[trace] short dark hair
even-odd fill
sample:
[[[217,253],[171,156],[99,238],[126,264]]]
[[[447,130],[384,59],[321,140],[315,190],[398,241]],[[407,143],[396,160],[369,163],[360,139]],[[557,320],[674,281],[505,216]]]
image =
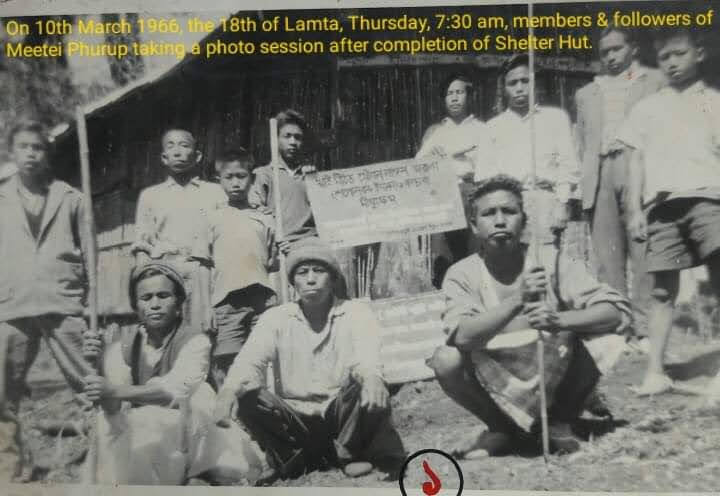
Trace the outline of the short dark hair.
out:
[[[502,65],[500,69],[503,80],[509,72],[518,67],[523,66],[529,66],[529,58],[528,54],[524,53],[516,53],[508,58]]]
[[[603,28],[598,34],[597,38],[597,42],[598,42],[610,34],[610,33],[615,32],[622,34],[627,44],[632,45],[637,45],[637,38],[635,30],[615,24],[611,24]]]
[[[172,126],[174,127],[169,127],[162,133],[161,138],[161,144],[164,142],[165,138],[169,133],[174,132],[183,132],[188,134],[191,138],[195,147],[197,147],[197,139],[193,133],[188,129],[183,127],[177,126]]]
[[[517,197],[520,206],[524,214],[523,193],[523,186],[520,181],[506,174],[499,174],[477,182],[474,191],[471,193],[469,201],[470,207],[470,219],[474,224],[477,213],[477,200],[495,191],[507,191]]]
[[[250,171],[254,168],[255,164],[254,158],[250,152],[244,148],[239,146],[229,146],[221,149],[217,152],[215,160],[215,168],[218,173],[223,169],[223,166],[231,162],[238,162],[245,168]]]
[[[472,81],[468,75],[464,73],[460,72],[456,72],[451,74],[443,80],[441,85],[439,88],[440,95],[443,99],[447,95],[447,91],[450,85],[455,81],[460,81],[466,84],[466,91],[469,93],[473,91],[474,86]]]
[[[697,47],[702,47],[702,41],[701,37],[697,31],[686,26],[678,26],[676,27],[667,27],[661,28],[659,27],[652,30],[651,35],[652,43],[655,50],[656,51],[670,40],[677,37],[686,37]]]
[[[308,127],[307,122],[304,116],[300,113],[292,109],[287,109],[280,112],[276,115],[278,134],[284,125],[291,124],[297,125],[304,133],[308,133]]]
[[[50,148],[50,141],[48,132],[46,126],[37,120],[26,119],[19,122],[12,127],[8,133],[7,142],[8,150],[11,151],[13,147],[15,138],[20,132],[25,132],[37,134],[42,140],[46,149]]]

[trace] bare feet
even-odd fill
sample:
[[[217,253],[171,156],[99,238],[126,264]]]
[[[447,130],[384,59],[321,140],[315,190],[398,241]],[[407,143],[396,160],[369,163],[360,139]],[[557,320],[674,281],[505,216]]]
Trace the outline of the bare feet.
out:
[[[513,436],[502,432],[484,431],[471,443],[464,442],[455,446],[450,450],[450,454],[459,458],[468,459],[473,459],[491,456],[501,456],[509,454],[513,451]]]
[[[346,476],[351,477],[359,477],[368,474],[372,472],[374,468],[372,464],[368,462],[364,461],[355,461],[347,464],[343,467],[343,471]]]
[[[668,376],[663,373],[647,373],[641,385],[631,389],[639,396],[648,396],[666,393],[673,388],[673,381]]]

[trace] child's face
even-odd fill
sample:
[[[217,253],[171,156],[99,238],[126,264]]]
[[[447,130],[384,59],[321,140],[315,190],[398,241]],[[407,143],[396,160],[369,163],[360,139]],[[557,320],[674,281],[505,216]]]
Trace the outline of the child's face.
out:
[[[247,199],[247,195],[252,182],[252,176],[246,165],[237,160],[221,164],[219,170],[219,178],[220,184],[231,202],[244,201]]]
[[[627,41],[623,33],[616,31],[611,31],[599,40],[599,49],[600,61],[606,73],[613,76],[619,75],[631,65],[636,53],[636,48]]]
[[[20,173],[26,176],[33,176],[44,172],[48,169],[47,158],[47,150],[46,143],[38,133],[30,131],[21,131],[14,136],[12,140],[12,149],[11,151],[12,159]]]
[[[699,65],[704,58],[704,53],[702,48],[695,45],[688,35],[681,34],[656,45],[658,64],[663,73],[666,75],[671,86],[679,87],[698,78],[699,71]]]
[[[185,172],[193,168],[201,160],[201,155],[196,149],[196,144],[193,136],[188,132],[180,130],[172,130],[165,134],[162,141],[162,154],[161,156],[163,164],[174,173],[180,173]]]
[[[507,73],[505,77],[505,91],[509,107],[516,110],[524,110],[528,108],[530,87],[529,86],[529,67],[522,65],[514,68]]]
[[[455,80],[448,86],[445,98],[446,109],[449,116],[452,117],[460,117],[467,114],[467,86],[465,82],[460,80]]]
[[[286,124],[278,130],[278,149],[279,153],[288,165],[296,164],[301,155],[304,142],[304,134],[302,129],[297,124]]]

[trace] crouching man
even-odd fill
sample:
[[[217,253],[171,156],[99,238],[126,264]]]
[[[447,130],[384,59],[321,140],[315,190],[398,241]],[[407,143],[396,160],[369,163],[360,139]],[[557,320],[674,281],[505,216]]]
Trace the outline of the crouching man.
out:
[[[131,303],[140,323],[110,346],[104,357],[104,376],[90,375],[85,378],[85,391],[89,399],[103,405],[103,415],[98,416],[97,455],[90,457],[87,469],[97,471],[89,477],[100,484],[131,484],[176,485],[185,483],[191,478],[199,478],[212,483],[233,483],[257,479],[264,472],[261,451],[238,426],[228,429],[220,429],[214,425],[212,414],[215,394],[205,380],[208,373],[211,345],[207,334],[191,328],[182,319],[182,306],[187,294],[182,275],[165,262],[150,262],[136,268],[132,273],[129,291]],[[95,356],[101,353],[102,343],[98,340],[87,339],[85,345],[86,355]]]
[[[316,238],[307,238],[294,243],[287,260],[288,277],[300,300],[270,309],[263,314],[230,368],[223,387],[219,391],[215,415],[218,422],[224,423],[229,420],[236,404],[238,417],[265,450],[273,469],[266,479],[297,477],[310,470],[337,465],[349,476],[365,475],[382,462],[399,462],[405,457],[402,443],[390,423],[389,395],[381,372],[379,326],[373,312],[364,303],[342,299],[344,281],[333,253]],[[275,376],[275,395],[265,388],[266,369],[271,362]]]
[[[548,401],[551,449],[557,452],[572,452],[580,447],[570,425],[580,414],[587,396],[592,392],[600,376],[595,361],[583,344],[583,338],[622,331],[630,323],[630,311],[626,300],[615,290],[594,280],[582,264],[557,253],[542,252],[549,259],[532,262],[532,249],[520,242],[526,219],[522,198],[522,185],[510,176],[499,175],[479,183],[471,201],[471,227],[478,240],[479,251],[455,264],[448,271],[442,286],[449,306],[442,318],[448,335],[447,346],[439,348],[429,362],[445,392],[455,401],[482,420],[488,427],[478,438],[454,449],[456,455],[470,457],[480,454],[490,456],[508,454],[529,442],[536,447],[540,428],[539,374],[536,355],[536,342],[541,331],[545,344],[545,385]]]

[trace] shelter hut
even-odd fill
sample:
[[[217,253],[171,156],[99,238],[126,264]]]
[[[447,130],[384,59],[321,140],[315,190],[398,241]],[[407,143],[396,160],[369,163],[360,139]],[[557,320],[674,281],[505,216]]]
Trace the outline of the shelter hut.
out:
[[[283,108],[292,107],[304,113],[316,135],[313,157],[320,170],[343,168],[411,157],[416,153],[424,130],[444,114],[443,102],[438,93],[438,84],[452,71],[461,69],[472,74],[479,85],[474,97],[478,114],[485,120],[493,115],[497,99],[497,69],[508,54],[488,53],[351,55],[329,54],[286,56],[256,54],[251,56],[220,56],[188,55],[169,70],[138,81],[111,94],[86,109],[93,194],[100,252],[99,257],[100,316],[106,327],[114,331],[129,323],[132,316],[126,291],[131,264],[130,245],[134,240],[134,218],[139,191],[164,179],[159,157],[160,132],[170,125],[188,126],[197,136],[204,155],[203,176],[211,178],[215,151],[222,141],[237,141],[252,150],[259,165],[270,161],[268,118]],[[341,258],[352,297],[370,297],[386,329],[384,354],[390,383],[429,377],[431,373],[423,361],[444,338],[438,321],[445,302],[431,283],[432,258],[427,241],[416,237],[406,242],[390,242],[348,249]],[[540,56],[537,64],[546,69],[538,79],[538,87],[546,102],[568,108],[575,90],[592,77],[591,53],[572,56]],[[66,180],[79,185],[78,149],[74,126],[56,138],[57,161]],[[292,40],[300,35],[289,33],[230,33],[218,28],[199,43],[201,47],[215,42]],[[312,17],[341,17],[346,35],[351,34],[349,16],[359,14],[390,17],[408,13],[407,9],[313,11]],[[444,9],[445,14],[501,15],[507,19],[525,12],[520,5]],[[309,11],[289,12],[239,12],[236,16],[260,21],[275,15],[309,18]],[[303,40],[328,39],[328,33],[302,33]],[[434,9],[412,9],[412,15],[425,15],[433,21]],[[386,33],[363,33],[363,39],[394,38]],[[483,34],[471,29],[456,35],[469,38]],[[424,36],[450,36],[445,32],[432,32]]]

